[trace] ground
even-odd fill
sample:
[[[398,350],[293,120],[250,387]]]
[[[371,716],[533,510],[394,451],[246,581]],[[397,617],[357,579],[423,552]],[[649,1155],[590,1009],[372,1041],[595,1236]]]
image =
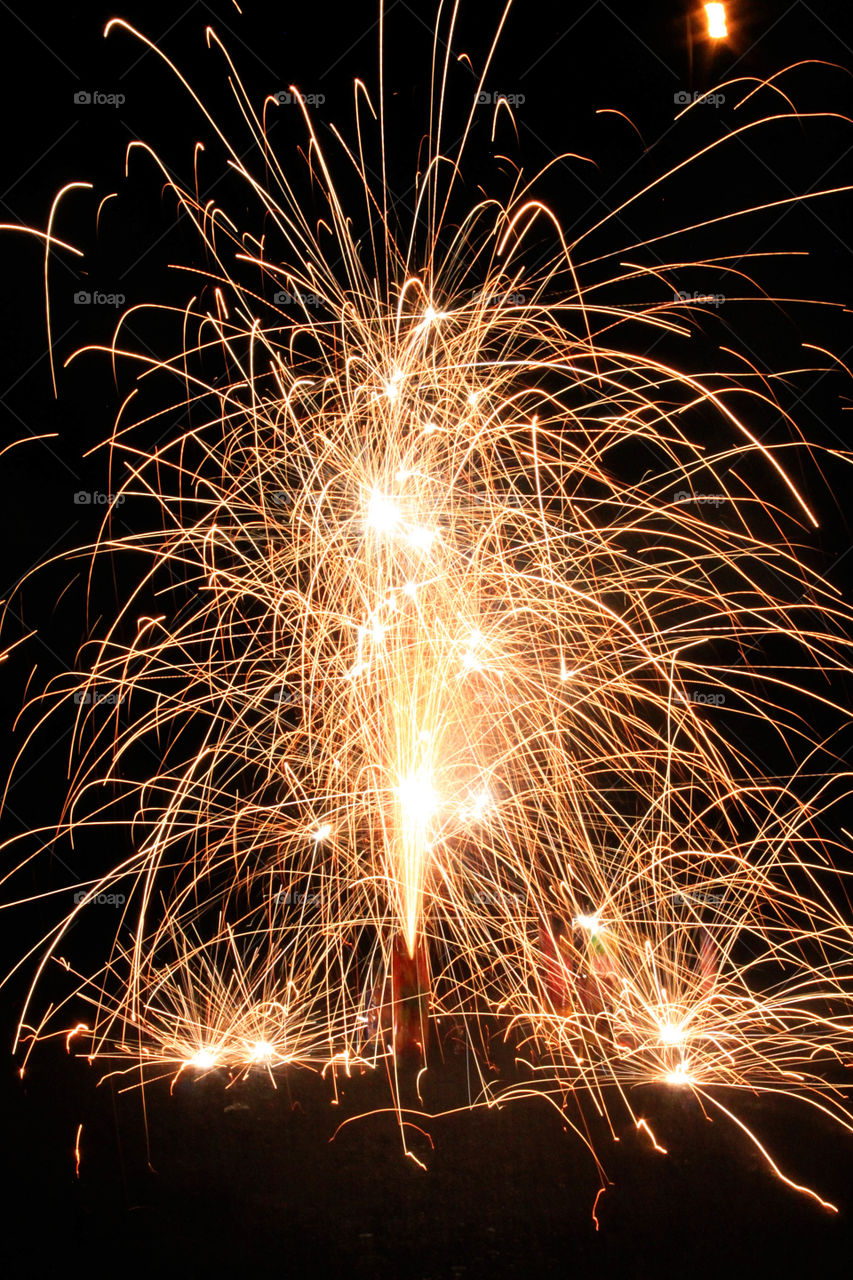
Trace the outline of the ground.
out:
[[[427,1169],[404,1157],[397,1120],[385,1110],[348,1124],[348,1118],[387,1106],[387,1086],[380,1073],[340,1080],[337,1106],[330,1083],[302,1069],[279,1074],[276,1088],[261,1074],[231,1085],[221,1072],[155,1084],[144,1097],[115,1080],[96,1087],[97,1074],[58,1045],[42,1050],[23,1084],[7,1073],[6,1167],[12,1178],[0,1259],[39,1276],[77,1254],[88,1274],[215,1276],[232,1270],[251,1275],[344,1274],[355,1278],[408,1276],[416,1280],[490,1276],[668,1276],[813,1275],[849,1255],[853,1139],[785,1102],[739,1096],[740,1114],[762,1137],[785,1171],[840,1205],[835,1215],[781,1184],[737,1130],[705,1118],[689,1094],[648,1088],[633,1097],[667,1154],[662,1154],[615,1108],[615,1137],[592,1119],[589,1130],[611,1182],[592,1216],[599,1179],[586,1148],[547,1102],[529,1099],[498,1110],[460,1111],[422,1123],[429,1136],[410,1130],[411,1146]],[[426,1108],[436,1112],[466,1103],[468,1066],[464,1054],[439,1065],[420,1082]],[[75,1172],[75,1136],[82,1121],[79,1177]]]

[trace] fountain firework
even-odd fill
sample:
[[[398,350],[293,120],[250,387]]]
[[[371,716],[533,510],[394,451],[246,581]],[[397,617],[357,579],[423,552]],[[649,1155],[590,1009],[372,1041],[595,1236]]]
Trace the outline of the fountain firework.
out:
[[[178,182],[142,142],[128,148],[151,155],[204,248],[208,266],[184,308],[153,306],[166,352],[133,347],[127,312],[103,352],[139,373],[108,441],[117,494],[152,512],[145,534],[118,535],[108,515],[92,556],[145,564],[117,615],[82,651],[80,669],[37,695],[40,723],[78,703],[70,793],[60,821],[43,830],[42,849],[106,823],[127,842],[123,858],[80,890],[77,903],[39,946],[17,1047],[70,1031],[91,1059],[141,1081],[191,1070],[270,1071],[295,1063],[335,1072],[429,1057],[429,1019],[459,1029],[479,1068],[483,1103],[541,1091],[561,1106],[569,1094],[610,1116],[619,1105],[656,1141],[628,1091],[646,1083],[690,1091],[739,1125],[784,1174],[720,1093],[743,1088],[797,1096],[851,1128],[851,1114],[826,1068],[850,1051],[853,938],[842,887],[846,846],[822,836],[821,819],[847,788],[800,709],[813,696],[827,714],[841,710],[802,673],[848,670],[850,610],[800,553],[817,520],[788,463],[804,443],[776,397],[779,383],[738,351],[702,374],[654,352],[684,349],[705,298],[677,291],[678,279],[709,269],[747,297],[761,296],[740,255],[693,262],[687,247],[700,222],[600,251],[625,211],[649,201],[741,135],[802,123],[780,76],[726,84],[745,121],[646,185],[582,234],[570,237],[525,171],[515,167],[507,196],[469,201],[464,164],[486,113],[494,136],[512,108],[483,89],[508,8],[472,87],[461,140],[445,145],[457,8],[440,7],[434,35],[429,119],[410,226],[399,225],[385,176],[385,97],[356,84],[356,133],[323,145],[310,106],[292,85],[305,127],[313,211],[266,134],[276,98],[253,104],[214,32],[256,149],[254,170],[163,51],[118,19],[105,32],[142,41],[183,84],[265,221],[258,236]],[[98,972],[76,971],[68,935],[93,899],[123,892],[116,942]],[[757,723],[801,764],[789,777],[762,773],[733,730]],[[530,1067],[522,1084],[489,1077],[485,1039],[499,1027]],[[72,976],[65,1001],[37,1012],[41,978],[59,960]],[[750,421],[771,406],[788,423],[784,444],[762,443]],[[58,199],[45,238],[47,256],[72,250],[53,235]],[[156,448],[143,444],[152,421],[169,427]],[[353,211],[344,193],[355,180],[363,206]]]

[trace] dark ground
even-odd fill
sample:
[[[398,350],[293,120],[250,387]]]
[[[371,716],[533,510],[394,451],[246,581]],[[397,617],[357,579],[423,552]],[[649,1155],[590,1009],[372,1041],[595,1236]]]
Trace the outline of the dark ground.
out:
[[[403,1156],[395,1117],[386,1112],[338,1129],[345,1117],[387,1106],[387,1091],[376,1076],[342,1081],[340,1106],[330,1105],[331,1090],[307,1071],[280,1074],[277,1090],[262,1076],[228,1088],[221,1073],[179,1081],[171,1096],[167,1080],[147,1092],[147,1149],[140,1096],[108,1082],[95,1090],[89,1067],[46,1050],[25,1085],[6,1091],[14,1104],[2,1130],[9,1174],[0,1256],[15,1272],[50,1274],[72,1256],[81,1258],[89,1274],[221,1275],[236,1268],[241,1275],[345,1274],[362,1278],[410,1276],[415,1280],[496,1276],[706,1276],[819,1275],[850,1255],[853,1141],[788,1104],[721,1095],[762,1138],[788,1173],[841,1205],[837,1217],[776,1181],[751,1146],[732,1126],[708,1122],[689,1096],[648,1089],[634,1099],[669,1155],[661,1155],[616,1112],[617,1144],[600,1124],[590,1126],[612,1183],[598,1203],[599,1231],[590,1217],[598,1185],[593,1162],[547,1102],[535,1100],[423,1122],[435,1146],[412,1132],[413,1148],[429,1167],[424,1171]],[[437,1109],[463,1102],[466,1094],[464,1056],[424,1080],[424,1101]],[[80,1174],[75,1176],[74,1138],[82,1122]]]
[[[599,1232],[590,1217],[598,1183],[593,1160],[547,1104],[538,1100],[431,1121],[426,1173],[404,1158],[394,1118],[381,1114],[335,1131],[344,1117],[386,1105],[382,1081],[354,1079],[335,1108],[328,1087],[304,1071],[226,1088],[222,1076],[154,1086],[147,1095],[147,1146],[139,1092],[122,1093],[53,1045],[35,1054],[25,1083],[7,1056],[0,1071],[0,1128],[6,1184],[0,1203],[0,1254],[10,1276],[84,1270],[89,1275],[217,1276],[221,1274],[439,1278],[490,1276],[814,1276],[849,1269],[853,1239],[853,1138],[786,1102],[739,1098],[739,1114],[760,1133],[786,1172],[841,1206],[835,1216],[777,1182],[742,1135],[718,1121],[711,1125],[687,1097],[649,1092],[641,1107],[669,1155],[660,1155],[617,1114],[618,1144],[599,1125],[595,1143],[612,1183],[598,1204]],[[121,220],[105,216],[97,242],[91,233],[97,201],[121,185],[125,145],[144,136],[186,175],[193,142],[208,131],[149,53],[141,57],[126,36],[101,41],[103,22],[117,12],[159,39],[210,102],[222,104],[222,65],[203,50],[203,25],[212,21],[229,41],[253,92],[272,92],[295,80],[305,92],[325,92],[329,118],[349,118],[352,75],[374,76],[376,6],[361,0],[344,10],[243,3],[244,19],[227,0],[176,7],[131,0],[111,11],[98,3],[43,7],[0,4],[4,112],[2,221],[44,226],[54,191],[71,179],[91,179],[97,190],[70,202],[59,230],[88,248],[81,274],[57,260],[54,279],[55,329],[60,360],[82,343],[105,340],[115,319],[71,304],[72,291],[87,287],[126,294],[129,303],[174,295],[166,263],[186,257],[189,242],[168,232],[175,215],[152,165],[143,165]],[[609,180],[631,170],[630,184],[674,159],[669,147],[674,91],[707,89],[730,74],[764,74],[810,56],[853,67],[853,21],[848,2],[737,0],[737,38],[714,58],[686,41],[685,5],[674,2],[577,6],[518,0],[491,88],[526,95],[518,114],[520,143],[534,168],[556,148],[595,152],[601,174],[561,169],[549,195],[567,224],[589,224],[615,201]],[[6,455],[0,516],[4,597],[32,564],[91,538],[96,511],[73,504],[76,489],[105,489],[102,460],[82,455],[108,433],[120,399],[103,364],[81,361],[60,376],[60,399],[52,400],[46,358],[39,246],[3,238],[2,442],[53,431],[58,439]],[[625,244],[648,231],[644,216],[683,224],[703,217],[721,186],[732,188],[730,205],[853,180],[853,131],[840,123],[792,137],[772,135],[701,188],[688,181],[623,230]],[[810,258],[763,276],[770,292],[851,301],[850,197],[773,218],[773,230],[698,244],[698,254],[744,247],[809,249]],[[84,630],[81,592],[74,588],[56,606],[65,568],[24,597],[21,632],[37,624],[43,637],[16,652],[3,669],[0,703],[4,765],[21,742],[11,730],[34,661],[45,676],[71,662]],[[62,740],[40,747],[9,795],[4,820],[11,835],[56,815],[66,782]],[[813,494],[824,524],[815,539],[815,563],[849,586],[849,475],[829,461]],[[834,376],[794,380],[790,399],[806,434],[831,449],[848,442],[850,385]],[[399,34],[389,34],[389,73],[398,91],[389,126],[403,136],[416,113],[419,82],[408,58],[433,10],[389,4]],[[850,316],[787,315],[771,364],[796,364],[784,343],[808,338],[850,359]],[[823,69],[805,75],[804,104],[851,113],[850,77]],[[0,959],[9,966],[35,942],[46,916],[3,913]],[[438,1108],[461,1104],[466,1096],[464,1059],[449,1063],[425,1082],[426,1098]],[[471,0],[462,48],[483,52],[498,7]],[[601,105],[627,111],[657,148],[644,170],[631,131],[593,116]],[[53,863],[30,888],[60,890],[86,875],[78,859]],[[125,108],[74,107],[80,89],[126,94]],[[291,156],[302,133],[283,116],[277,138]],[[724,110],[697,120],[698,131],[737,126]],[[727,341],[725,313],[708,319],[711,345]],[[5,1028],[15,1017],[21,992],[5,988]],[[81,1168],[75,1177],[74,1137],[82,1122]]]

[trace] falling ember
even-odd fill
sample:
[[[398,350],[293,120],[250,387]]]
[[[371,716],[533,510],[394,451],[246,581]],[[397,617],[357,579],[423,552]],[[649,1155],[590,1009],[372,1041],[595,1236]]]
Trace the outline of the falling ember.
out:
[[[724,39],[728,37],[726,10],[725,3],[707,3],[705,7],[708,23],[708,34],[711,39]]]

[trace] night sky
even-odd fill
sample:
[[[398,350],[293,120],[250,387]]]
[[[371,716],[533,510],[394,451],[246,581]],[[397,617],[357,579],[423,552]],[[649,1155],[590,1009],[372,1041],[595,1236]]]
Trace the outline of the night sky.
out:
[[[160,1082],[145,1098],[106,1082],[54,1041],[35,1054],[26,1083],[18,1081],[9,1047],[28,968],[0,989],[0,1071],[4,1165],[10,1184],[0,1201],[0,1258],[33,1274],[52,1274],[76,1257],[90,1274],[347,1274],[355,1277],[608,1276],[815,1274],[848,1262],[853,1238],[853,1137],[789,1102],[741,1098],[741,1110],[788,1173],[841,1206],[836,1217],[780,1184],[736,1131],[708,1121],[690,1098],[648,1090],[647,1108],[670,1155],[657,1154],[626,1120],[614,1137],[586,1110],[611,1185],[591,1217],[599,1177],[588,1153],[545,1102],[446,1117],[431,1126],[427,1173],[403,1158],[395,1122],[385,1114],[337,1129],[345,1118],[385,1105],[383,1082],[354,1078],[335,1107],[328,1086],[306,1071],[232,1087],[216,1071],[198,1084]],[[68,668],[87,633],[85,564],[69,556],[95,534],[104,509],[74,496],[110,490],[105,452],[89,452],[108,435],[130,378],[117,390],[105,357],[88,354],[61,368],[76,348],[109,340],[120,302],[184,302],[189,288],[170,263],[202,265],[192,232],[179,224],[154,162],[138,151],[124,180],[125,148],[141,138],[187,183],[195,141],[203,139],[202,190],[250,230],[255,218],[200,113],[157,57],[121,31],[101,37],[106,20],[121,15],[164,49],[215,115],[249,145],[226,85],[227,65],[203,40],[209,23],[225,42],[252,99],[295,85],[317,98],[318,129],[352,121],[352,78],[376,82],[379,9],[363,0],[345,6],[196,3],[67,4],[58,10],[0,2],[3,65],[2,222],[44,228],[55,192],[72,180],[94,184],[65,198],[55,233],[86,250],[82,263],[56,255],[50,270],[59,397],[53,398],[45,329],[42,249],[34,239],[0,233],[2,445],[40,435],[3,456],[1,599],[11,600],[5,641],[37,631],[1,668],[3,777],[25,737],[14,727],[34,666],[37,684]],[[692,2],[566,4],[517,0],[487,81],[488,92],[515,96],[518,140],[504,118],[494,146],[485,114],[474,133],[467,189],[507,190],[499,154],[522,161],[529,176],[564,150],[590,156],[597,166],[566,159],[551,169],[539,190],[573,235],[668,168],[740,124],[731,92],[674,127],[677,95],[703,93],[736,76],[765,77],[795,62],[814,59],[787,82],[801,111],[853,114],[853,15],[847,0],[731,3],[729,42],[710,48]],[[625,213],[589,243],[600,251],[788,195],[853,184],[853,124],[827,118],[760,130]],[[806,249],[808,257],[765,259],[755,273],[769,296],[851,303],[850,192],[737,220],[690,240],[693,256]],[[699,370],[714,367],[717,348],[739,344],[763,368],[801,369],[822,359],[800,348],[807,341],[850,361],[853,321],[842,308],[732,304],[709,309],[680,361]],[[385,17],[390,194],[405,226],[426,112],[433,6],[390,0]],[[108,831],[78,849],[62,846],[15,881],[15,895],[54,895],[1,916],[0,972],[8,972],[68,907],[74,886],[121,857]],[[794,470],[822,525],[810,538],[809,561],[846,592],[853,581],[850,467],[825,455]],[[73,713],[66,725],[36,737],[6,799],[5,839],[60,815]],[[808,439],[827,450],[848,448],[853,396],[843,373],[793,373],[782,399]],[[501,6],[467,0],[455,45],[478,63],[486,54]],[[426,1087],[428,1104],[439,1111],[465,1102],[469,1063],[450,1051]],[[296,107],[278,111],[269,137],[284,165],[302,168],[303,128]],[[476,83],[456,64],[447,128],[456,138]],[[122,578],[98,580],[89,601],[89,623],[113,611]],[[111,936],[105,912],[79,942],[79,954],[96,964]],[[678,280],[678,288],[725,295],[731,284],[707,272]],[[757,414],[756,433],[777,442],[790,430],[778,416]],[[30,569],[50,556],[57,562],[15,591]],[[139,340],[156,343],[156,320],[135,327]],[[120,530],[131,533],[140,513],[118,511]],[[761,762],[772,748],[757,735],[748,745]],[[81,1168],[75,1177],[74,1138],[82,1122]],[[96,235],[97,204],[113,190],[122,194],[104,207]]]

